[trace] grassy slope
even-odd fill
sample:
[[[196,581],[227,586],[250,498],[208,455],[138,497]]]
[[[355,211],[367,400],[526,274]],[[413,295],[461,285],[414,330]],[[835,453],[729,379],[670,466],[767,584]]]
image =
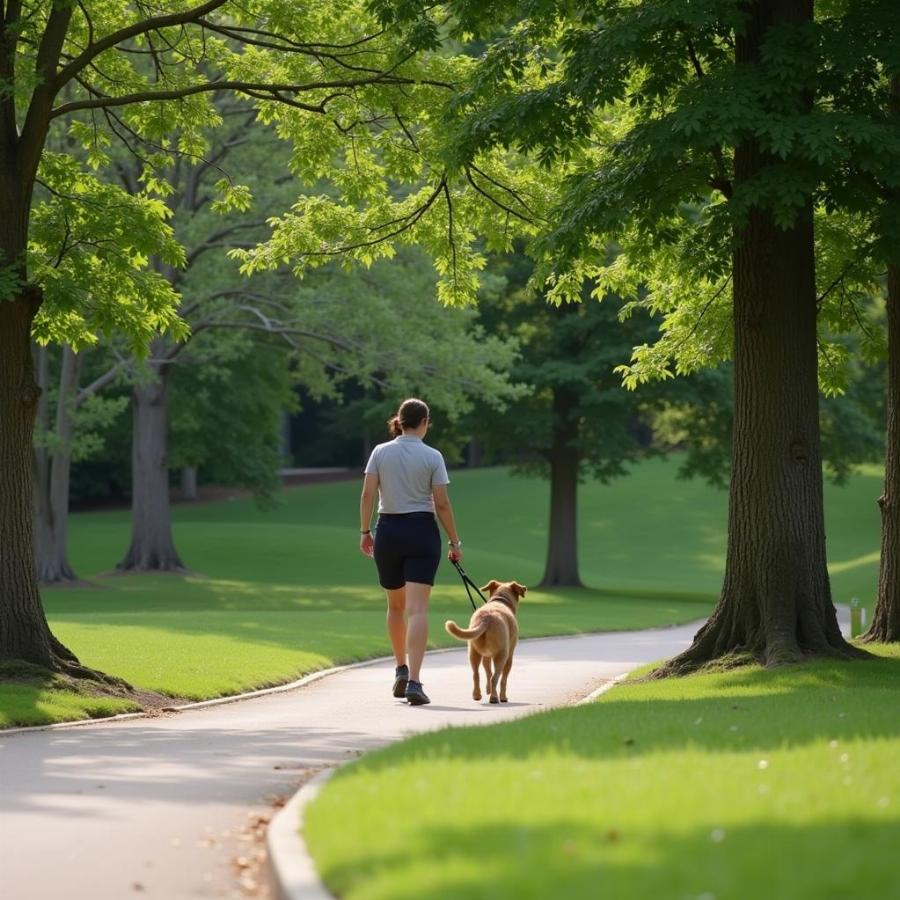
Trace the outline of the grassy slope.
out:
[[[383,602],[371,563],[358,553],[355,517],[359,485],[349,482],[287,490],[278,508],[263,513],[247,500],[175,508],[175,536],[183,558],[203,577],[145,576],[99,578],[100,589],[48,590],[43,597],[53,629],[87,664],[117,674],[140,686],[190,698],[216,696],[286,680],[329,664],[388,652],[383,629]],[[633,475],[605,487],[591,483],[582,487],[580,507],[582,574],[591,591],[530,592],[523,613],[524,635],[642,627],[683,621],[705,615],[720,583],[727,495],[698,483],[674,481],[675,464],[656,461],[640,466]],[[509,477],[502,469],[454,473],[451,491],[465,544],[467,569],[478,581],[513,579],[532,584],[540,577],[546,547],[547,483]],[[828,491],[829,530],[836,599],[872,595],[877,564],[879,479],[875,474],[857,476],[848,488]],[[78,572],[91,578],[111,569],[128,542],[128,513],[123,512],[74,515],[72,526],[72,558]],[[443,565],[434,595],[432,635],[436,646],[451,643],[438,624],[448,615],[464,621],[469,607],[453,570]],[[10,717],[6,689],[0,686],[0,723],[50,721],[59,716],[40,707],[48,699],[36,697]]]
[[[893,647],[891,659],[860,663],[817,663],[780,671],[754,669],[618,687],[589,707],[565,709],[486,729],[455,729],[422,736],[367,757],[337,774],[307,813],[305,832],[319,869],[331,889],[344,900],[565,897],[569,900],[652,898],[804,900],[810,898],[885,897],[900,895],[896,850],[900,829],[900,648]]]

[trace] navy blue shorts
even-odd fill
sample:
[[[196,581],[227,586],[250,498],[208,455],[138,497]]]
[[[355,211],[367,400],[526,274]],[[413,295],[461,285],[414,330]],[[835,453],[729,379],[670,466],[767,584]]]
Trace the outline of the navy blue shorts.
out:
[[[407,581],[433,585],[441,554],[441,537],[434,514],[429,512],[416,512],[403,514],[379,514],[374,541],[374,557],[378,572],[380,585],[385,589],[394,590],[403,587]]]

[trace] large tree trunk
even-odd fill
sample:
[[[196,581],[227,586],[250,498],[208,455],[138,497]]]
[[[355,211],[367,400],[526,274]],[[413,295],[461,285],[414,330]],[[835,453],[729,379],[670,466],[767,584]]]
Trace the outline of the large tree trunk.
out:
[[[168,368],[161,367],[156,382],[135,387],[133,393],[132,511],[132,533],[131,544],[126,555],[117,568],[123,571],[185,571],[184,567],[175,548],[171,525],[168,460],[167,456],[168,434]]]
[[[0,301],[0,473],[0,635],[0,659],[18,659],[49,668],[55,667],[55,645],[41,606],[34,562],[32,521],[32,435],[40,391],[35,380],[30,339],[31,325],[41,301],[38,289],[28,288],[17,297]]]
[[[567,388],[555,388],[553,403],[553,438],[549,456],[551,472],[551,489],[550,516],[547,557],[541,587],[581,587],[582,583],[579,577],[577,543],[577,497],[580,454],[572,442],[577,436],[577,424],[574,420],[573,412],[577,403],[577,397]]]
[[[62,352],[55,432],[51,450],[46,445],[35,447],[35,481],[34,485],[35,531],[35,552],[39,582],[49,585],[78,583],[78,579],[68,560],[68,540],[69,490],[74,432],[74,415],[82,358],[66,345]],[[48,416],[45,410],[40,410],[38,429],[46,437]],[[46,359],[46,349],[40,351],[43,370]],[[47,381],[44,373],[42,385]]]
[[[807,203],[789,229],[779,228],[770,211],[754,208],[736,234],[733,267],[735,405],[726,566],[723,588],[717,607],[688,650],[670,662],[662,673],[688,671],[712,659],[742,651],[769,665],[799,660],[808,655],[859,655],[844,641],[837,623],[826,566],[821,454],[818,409],[815,264],[812,206]],[[759,0],[751,5],[747,31],[736,40],[737,64],[757,64],[764,35],[772,24],[812,21],[812,0]],[[738,191],[773,162],[750,141],[735,150],[735,184]]]
[[[900,266],[895,264],[888,267],[888,294],[887,298],[888,346],[887,423],[884,489],[879,501],[882,521],[880,570],[876,603],[871,626],[863,637],[865,641],[893,642],[900,641]]]

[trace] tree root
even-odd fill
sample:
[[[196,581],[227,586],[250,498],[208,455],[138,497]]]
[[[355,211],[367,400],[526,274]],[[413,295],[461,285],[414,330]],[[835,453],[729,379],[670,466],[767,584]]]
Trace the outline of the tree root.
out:
[[[109,697],[132,702],[147,714],[155,715],[172,710],[173,706],[187,701],[180,698],[145,689],[135,688],[126,681],[80,664],[77,660],[63,657],[54,653],[51,667],[42,666],[20,660],[10,660],[0,661],[0,682],[34,685],[45,690],[69,691],[80,695]],[[65,648],[59,645],[64,652],[69,653]]]
[[[53,671],[76,680],[87,680],[108,687],[118,688],[128,691],[133,690],[133,686],[128,682],[116,676],[112,676],[70,660],[54,657]]]
[[[130,575],[135,574],[153,574],[187,576],[193,576],[199,574],[194,570],[182,565],[158,566],[131,564],[127,565],[120,563],[116,568],[102,573],[100,577],[106,577]]]
[[[865,644],[872,643],[895,643],[900,642],[900,634],[889,628],[876,628],[873,626],[857,639],[861,643]]]

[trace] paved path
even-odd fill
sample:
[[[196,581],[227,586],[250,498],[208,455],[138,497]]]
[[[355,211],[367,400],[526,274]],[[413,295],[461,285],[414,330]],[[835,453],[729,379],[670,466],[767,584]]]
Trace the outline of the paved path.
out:
[[[454,724],[487,724],[571,702],[639,664],[671,655],[689,644],[697,623],[679,628],[525,641],[519,647],[510,679],[510,704],[497,707],[470,700],[470,677],[464,649],[430,655],[422,675],[433,704],[415,709],[391,697],[392,663],[379,663],[343,671],[293,691],[168,716],[7,735],[0,732],[0,880],[3,897],[12,900],[126,900],[132,896],[167,900],[240,896],[228,862],[244,848],[239,836],[251,813],[267,810],[266,795],[289,795],[317,769],[346,760],[348,756],[418,732]]]

